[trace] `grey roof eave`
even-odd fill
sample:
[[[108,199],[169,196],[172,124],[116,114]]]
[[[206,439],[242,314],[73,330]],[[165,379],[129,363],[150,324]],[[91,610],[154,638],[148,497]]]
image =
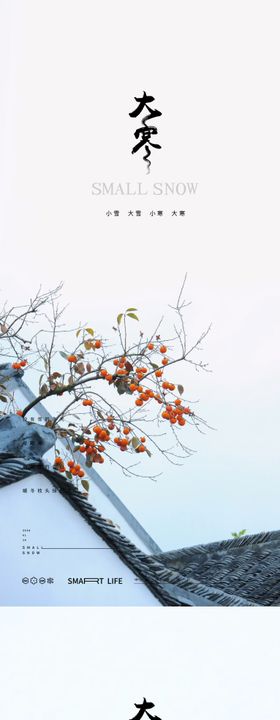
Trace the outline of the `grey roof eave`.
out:
[[[122,560],[145,584],[162,605],[182,605],[181,601],[170,595],[167,588],[162,587],[158,569],[166,571],[151,555],[147,555],[130,542],[111,522],[106,519],[85,499],[80,491],[69,481],[54,470],[50,470],[45,462],[31,462],[29,466],[25,465],[23,469],[19,466],[21,461],[8,454],[0,454],[0,489],[20,481],[35,473],[42,473],[58,489],[60,493],[84,519],[92,528]]]
[[[97,485],[101,492],[105,495],[138,537],[142,541],[152,554],[156,554],[161,552],[161,549],[155,541],[148,533],[126,506],[102,478],[93,467],[91,468],[86,468],[87,474],[93,482]],[[10,387],[15,389],[18,388],[22,391],[28,403],[32,402],[36,396],[21,377],[10,381]],[[36,406],[36,408],[42,416],[51,419],[51,415],[40,401]],[[79,452],[79,461],[82,466],[85,467],[85,461],[83,455]],[[67,441],[62,438],[59,438],[64,445],[67,449]]]

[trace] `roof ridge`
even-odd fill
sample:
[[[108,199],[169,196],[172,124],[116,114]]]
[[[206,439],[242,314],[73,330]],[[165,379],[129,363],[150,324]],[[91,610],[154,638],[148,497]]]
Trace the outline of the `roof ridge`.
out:
[[[280,530],[274,530],[272,531],[262,532],[243,536],[240,538],[235,538],[218,541],[175,549],[170,551],[163,552],[153,556],[163,559],[164,558],[168,559],[176,555],[177,558],[201,553],[205,554],[209,551],[222,550],[245,547],[249,545],[262,544],[268,541],[280,541]]]

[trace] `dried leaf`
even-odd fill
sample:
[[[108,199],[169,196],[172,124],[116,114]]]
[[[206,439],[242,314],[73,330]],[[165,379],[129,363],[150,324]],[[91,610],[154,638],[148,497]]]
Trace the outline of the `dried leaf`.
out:
[[[89,482],[86,480],[82,479],[81,482],[81,484],[86,491],[88,492],[90,487]]]
[[[4,395],[1,394],[0,396],[0,400],[3,402],[7,402],[8,401],[8,397],[7,399]]]
[[[131,372],[133,370],[133,366],[128,360],[125,364],[125,367],[128,372]]]
[[[81,362],[74,364],[74,368],[77,373],[81,375],[83,375],[85,371],[85,367],[83,363]]]
[[[182,395],[184,392],[184,387],[180,384],[176,386],[178,387],[177,388],[180,395]]]
[[[45,423],[45,426],[48,427],[52,428],[53,426],[53,420],[49,419],[47,419]]]
[[[86,350],[89,350],[93,348],[93,343],[91,341],[87,340],[84,341],[84,346]]]
[[[49,390],[48,386],[47,384],[43,384],[40,389],[40,395],[44,397],[46,396]]]
[[[67,353],[66,353],[62,351],[60,351],[60,355],[65,359],[67,360],[68,356]]]
[[[82,328],[79,328],[76,333],[76,337],[78,337],[80,335]]]
[[[4,324],[1,324],[0,327],[1,333],[4,334],[8,331],[8,326]]]
[[[93,368],[92,369],[92,365],[88,362],[87,361],[86,368],[87,372],[91,372]]]

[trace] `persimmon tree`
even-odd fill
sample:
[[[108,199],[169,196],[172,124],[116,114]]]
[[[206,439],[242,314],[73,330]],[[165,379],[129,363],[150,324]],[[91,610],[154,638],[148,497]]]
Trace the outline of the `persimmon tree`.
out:
[[[183,300],[186,276],[175,305],[171,307],[175,317],[171,338],[161,337],[162,317],[154,331],[137,330],[137,342],[130,340],[132,328],[140,321],[135,307],[130,307],[118,314],[112,330],[113,339],[106,339],[97,327],[87,323],[71,328],[64,327],[63,318],[64,308],[60,306],[62,285],[46,293],[39,290],[25,307],[3,307],[0,313],[0,356],[10,363],[12,373],[38,372],[37,393],[35,399],[23,408],[17,407],[15,395],[8,390],[7,379],[0,381],[0,414],[15,412],[28,420],[32,411],[42,399],[46,402],[53,397],[60,398],[62,408],[45,423],[55,431],[57,438],[67,438],[69,451],[64,456],[55,448],[54,466],[70,480],[83,478],[82,483],[87,492],[88,486],[84,471],[76,460],[81,452],[86,457],[86,467],[108,461],[118,464],[127,475],[139,475],[135,468],[141,458],[159,451],[169,462],[177,464],[192,452],[184,440],[191,425],[199,430],[208,423],[199,416],[186,398],[183,385],[172,381],[172,368],[177,363],[190,365],[196,370],[208,370],[208,365],[197,358],[197,354],[210,328],[204,331],[192,345],[188,346],[183,310],[190,304]],[[171,445],[164,446],[169,435]],[[154,478],[153,474],[143,476]]]

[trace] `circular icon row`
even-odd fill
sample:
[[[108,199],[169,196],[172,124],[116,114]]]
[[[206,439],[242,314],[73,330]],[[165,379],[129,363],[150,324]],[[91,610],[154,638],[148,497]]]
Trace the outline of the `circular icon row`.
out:
[[[39,583],[39,584],[43,584],[47,583],[50,584],[54,583],[54,578],[49,577],[49,578],[42,577],[38,578],[33,576],[32,578],[24,577],[22,579],[22,583],[26,585],[29,584],[35,585]]]

